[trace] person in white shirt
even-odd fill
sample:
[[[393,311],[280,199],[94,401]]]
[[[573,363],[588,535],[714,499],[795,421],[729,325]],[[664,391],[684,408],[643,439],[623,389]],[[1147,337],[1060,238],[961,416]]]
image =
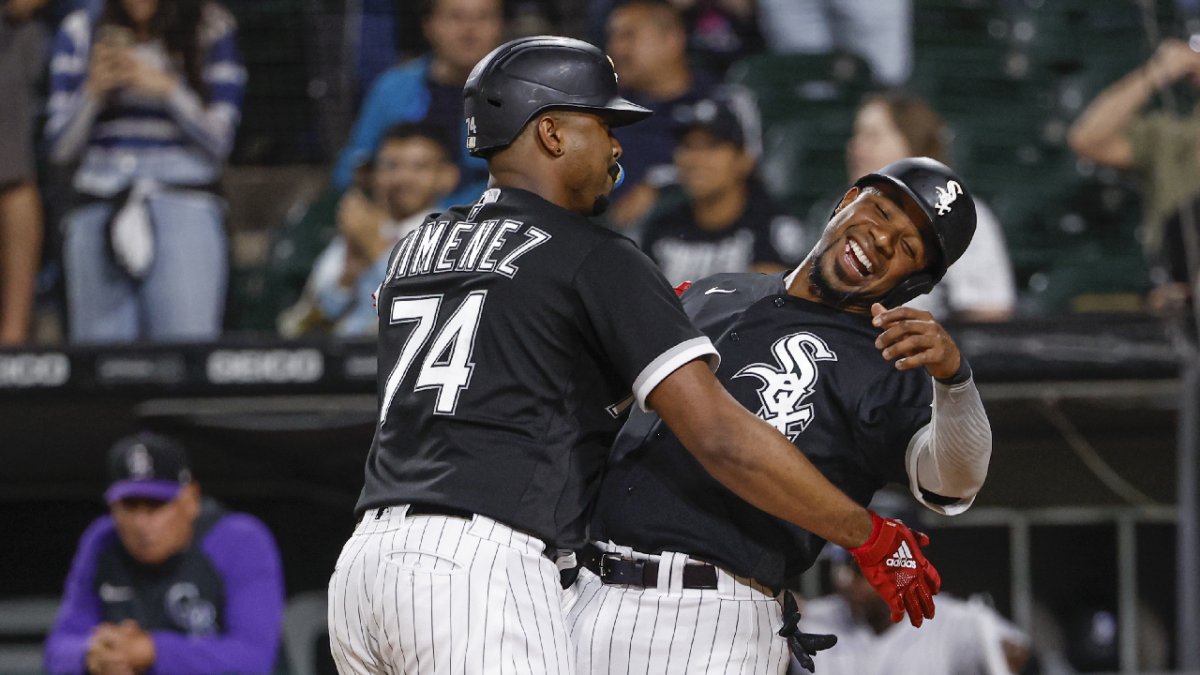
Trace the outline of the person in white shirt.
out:
[[[925,675],[990,675],[1021,672],[1030,657],[1030,639],[979,597],[966,600],[939,595],[936,617],[918,629],[906,623],[891,623],[889,615],[890,610],[844,553],[845,561],[834,562],[831,577],[838,593],[804,602],[799,627],[804,633],[837,635],[837,643],[815,658],[821,675],[895,675],[899,673],[921,673]]]
[[[1016,288],[1001,225],[992,211],[976,195],[977,227],[972,242],[962,257],[931,292],[910,302],[908,306],[929,311],[939,320],[1002,321],[1011,318],[1016,304]],[[867,97],[856,113],[853,135],[847,144],[846,161],[850,177],[865,175],[903,157],[924,155],[947,163],[946,138],[948,131],[943,120],[925,101],[911,94],[891,91]]]

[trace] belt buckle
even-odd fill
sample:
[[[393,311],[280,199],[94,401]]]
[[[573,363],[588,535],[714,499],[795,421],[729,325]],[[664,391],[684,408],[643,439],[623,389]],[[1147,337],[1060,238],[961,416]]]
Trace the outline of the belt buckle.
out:
[[[602,581],[609,577],[609,573],[612,571],[610,565],[611,563],[622,560],[622,556],[618,553],[610,553],[612,552],[600,554],[598,566],[600,571],[600,577]]]

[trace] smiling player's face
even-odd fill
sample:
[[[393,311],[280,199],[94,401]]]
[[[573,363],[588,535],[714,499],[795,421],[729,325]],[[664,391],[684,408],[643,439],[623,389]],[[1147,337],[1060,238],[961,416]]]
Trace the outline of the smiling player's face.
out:
[[[925,218],[918,208],[896,190],[881,185],[851,189],[844,197],[835,216],[831,219],[810,259],[810,279],[820,295],[826,300],[849,311],[868,312],[871,303],[883,297],[904,279],[925,269],[929,263],[923,228],[927,227]]]

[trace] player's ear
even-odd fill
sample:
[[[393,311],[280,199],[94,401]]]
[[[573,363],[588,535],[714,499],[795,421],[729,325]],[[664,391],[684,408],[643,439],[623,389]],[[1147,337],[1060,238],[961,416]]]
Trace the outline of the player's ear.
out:
[[[535,125],[535,135],[538,143],[546,153],[553,157],[557,157],[563,155],[565,151],[567,129],[564,121],[554,114],[544,114],[537,119]]]
[[[856,199],[860,192],[860,187],[854,186],[848,190],[834,210],[835,215],[838,213]]]

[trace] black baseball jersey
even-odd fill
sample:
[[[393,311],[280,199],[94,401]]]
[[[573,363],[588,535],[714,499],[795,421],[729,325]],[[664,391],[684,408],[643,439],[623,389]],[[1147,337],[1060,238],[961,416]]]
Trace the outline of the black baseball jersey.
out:
[[[662,274],[633,242],[523,190],[489,188],[475,205],[460,206],[430,217],[396,246],[378,295],[380,420],[366,464],[365,485],[356,510],[400,503],[424,503],[473,511],[534,535],[561,549],[582,544],[586,507],[591,504],[620,415],[633,396],[640,403],[663,378],[691,359],[716,357],[711,342],[692,325]]]
[[[643,249],[659,266],[672,284],[703,278],[718,273],[749,272],[755,264],[791,265],[797,263],[807,251],[804,229],[799,220],[785,214],[775,206],[764,190],[752,181],[744,212],[727,227],[719,230],[705,230],[696,223],[693,203],[685,197],[678,203],[650,216],[645,224],[641,240]]]
[[[863,506],[887,482],[908,483],[904,457],[912,435],[931,420],[932,384],[924,370],[898,372],[872,344],[879,333],[867,317],[852,315],[787,294],[783,275],[731,274],[713,276],[692,286],[682,297],[686,312],[715,343],[722,358],[717,378],[741,404],[788,436],[832,483]],[[594,540],[611,540],[647,553],[684,552],[779,590],[785,580],[809,568],[825,542],[817,536],[749,505],[708,475],[656,415],[634,411],[619,434],[589,532]]]

